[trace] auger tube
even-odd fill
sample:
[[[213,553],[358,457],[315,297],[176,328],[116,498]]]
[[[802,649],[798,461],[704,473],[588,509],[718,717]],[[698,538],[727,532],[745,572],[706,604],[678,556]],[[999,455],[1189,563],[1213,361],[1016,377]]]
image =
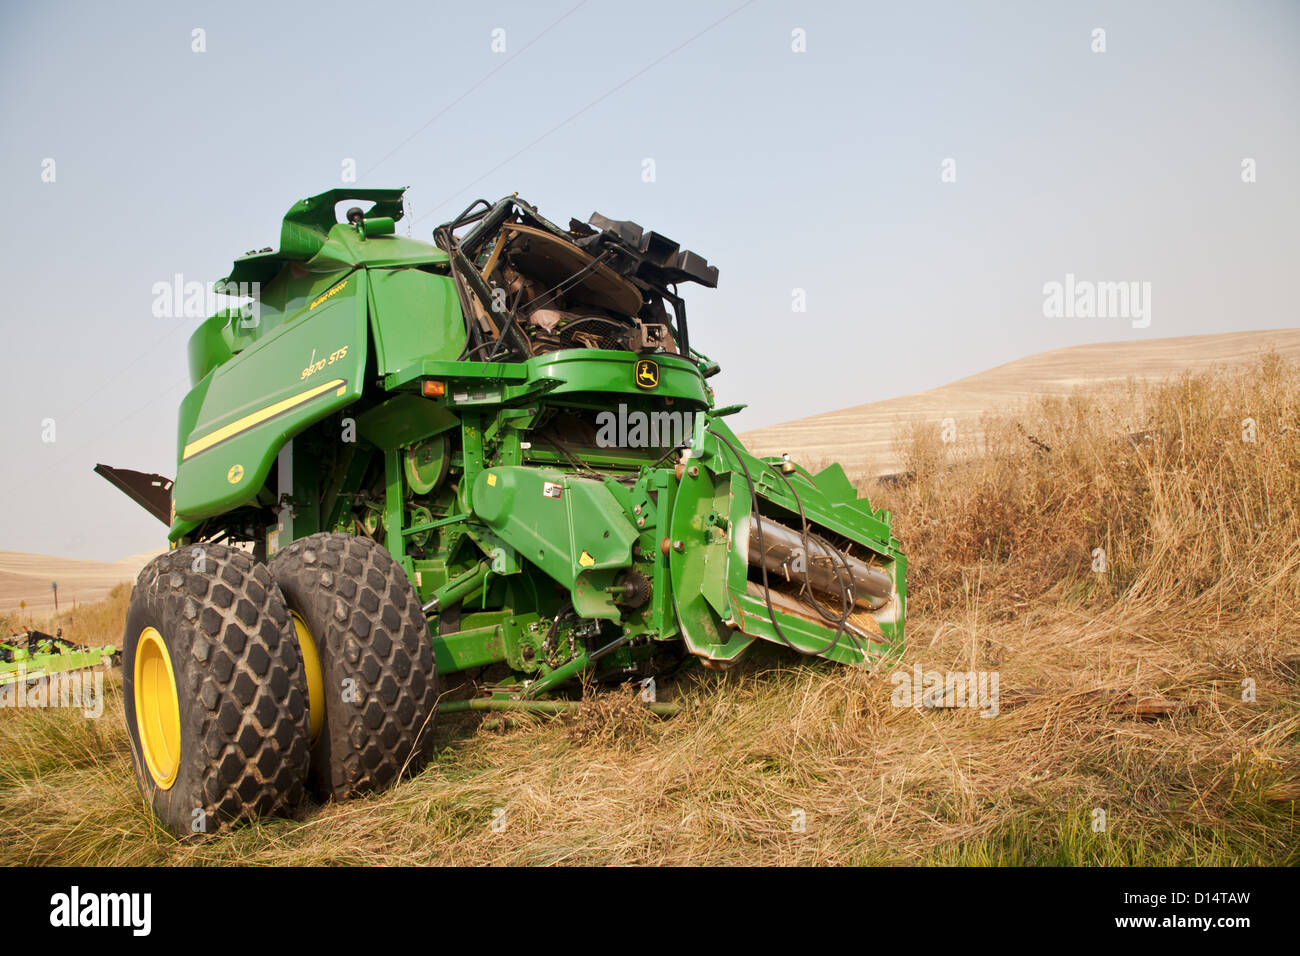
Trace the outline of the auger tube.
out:
[[[804,555],[804,542],[801,533],[768,518],[762,519],[763,551],[761,555],[756,523],[751,516],[749,523],[748,562],[758,568],[760,560],[766,563],[768,571],[792,583],[807,584],[816,590],[832,597],[839,596],[844,564],[835,552],[814,538],[809,538],[809,553]],[[844,558],[852,574],[855,586],[857,605],[875,610],[887,604],[893,592],[893,584],[887,573],[847,554]]]

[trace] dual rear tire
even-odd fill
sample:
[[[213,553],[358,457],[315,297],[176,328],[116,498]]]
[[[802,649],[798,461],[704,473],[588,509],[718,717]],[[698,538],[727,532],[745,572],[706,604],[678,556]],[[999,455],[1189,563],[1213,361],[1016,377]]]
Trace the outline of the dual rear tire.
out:
[[[210,833],[242,820],[288,812],[301,800],[308,767],[306,675],[288,613],[268,569],[243,552],[214,544],[202,544],[161,554],[139,574],[128,611],[123,652],[124,708],[136,775],[146,800],[166,827],[178,835]]]
[[[296,624],[300,642],[319,657],[324,719],[312,740],[310,784],[320,797],[340,800],[390,786],[406,772],[424,767],[433,746],[432,728],[437,698],[435,667],[429,635],[418,597],[402,567],[375,541],[350,535],[323,533],[293,542],[275,555],[270,567]],[[321,711],[313,698],[313,715]]]
[[[213,833],[255,818],[288,814],[310,789],[323,799],[340,799],[382,788],[423,767],[431,750],[436,688],[432,651],[417,595],[399,564],[377,543],[343,534],[318,534],[289,545],[267,567],[240,550],[209,543],[183,547],[158,557],[139,574],[128,611],[123,648],[124,704],[132,757],[141,791],[161,822],[176,835]]]

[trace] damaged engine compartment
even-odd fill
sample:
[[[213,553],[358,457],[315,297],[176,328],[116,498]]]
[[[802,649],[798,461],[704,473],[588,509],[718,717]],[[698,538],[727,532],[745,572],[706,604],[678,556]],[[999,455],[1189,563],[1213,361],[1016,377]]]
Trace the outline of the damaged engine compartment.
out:
[[[586,223],[571,218],[567,230],[548,220],[515,193],[492,204],[479,198],[454,219],[434,229],[435,242],[447,255],[468,330],[461,361],[522,361],[534,355],[576,348],[690,356],[685,304],[675,289],[680,282],[694,282],[709,288],[716,287],[719,272],[702,257],[659,233],[594,213]]]

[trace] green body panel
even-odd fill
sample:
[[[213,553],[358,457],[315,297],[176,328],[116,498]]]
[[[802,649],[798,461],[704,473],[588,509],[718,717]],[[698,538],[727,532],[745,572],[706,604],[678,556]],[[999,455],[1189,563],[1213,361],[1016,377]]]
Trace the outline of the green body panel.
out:
[[[436,638],[433,643],[435,654],[435,662],[439,673],[449,673],[489,665],[506,659],[506,648],[503,633],[499,625],[485,625],[463,629],[450,636]]]
[[[423,440],[460,425],[459,419],[445,408],[432,401],[410,393],[405,393],[394,396],[356,417],[359,435],[381,450],[388,451],[418,444]]]
[[[225,283],[260,281],[273,262],[278,268],[262,288],[255,316],[226,311],[203,322],[188,343],[193,388],[181,405],[177,478],[173,496],[177,516],[170,537],[175,541],[194,528],[194,523],[255,500],[285,442],[305,427],[358,400],[371,341],[381,375],[420,358],[448,359],[458,354],[466,331],[449,278],[423,270],[444,267],[447,255],[426,244],[391,236],[361,239],[347,226],[337,225],[325,232],[298,223],[287,229],[293,249],[311,254],[303,266],[287,265],[283,252],[241,259]],[[337,383],[217,444],[186,455],[193,443],[329,382]],[[430,315],[430,322],[412,323],[406,317],[412,314]]]
[[[726,586],[732,548],[729,536],[709,520],[709,516],[728,512],[732,498],[730,480],[702,470],[694,477],[684,477],[678,491],[671,521],[673,547],[670,554],[671,586],[676,596],[682,636],[691,652],[717,662],[735,661],[754,638],[723,623],[730,609]]]
[[[641,399],[652,397],[683,402],[682,409],[704,409],[712,402],[697,364],[676,356],[656,356],[661,375],[659,385],[651,392],[636,385],[635,370],[638,357],[634,353],[594,349],[569,349],[536,356],[522,363],[459,362],[431,359],[411,363],[385,377],[385,388],[402,389],[427,378],[446,382],[450,405],[494,405],[523,401],[544,394],[551,397],[568,396],[574,400],[588,399],[606,404],[610,395]]]
[[[473,361],[460,299],[445,251],[392,233],[402,211],[402,190],[334,190],[295,204],[283,221],[280,249],[237,259],[227,284],[254,283],[252,312],[226,311],[199,325],[188,345],[193,389],[181,401],[172,541],[183,546],[220,534],[252,542],[259,557],[317,530],[363,534],[381,541],[412,579],[426,610],[437,667],[444,673],[501,664],[513,675],[497,696],[522,701],[548,692],[590,669],[613,680],[644,672],[667,643],[680,643],[711,666],[727,666],[759,639],[848,663],[870,663],[902,650],[906,565],[887,512],[874,510],[837,464],[814,475],[788,463],[751,456],[721,419],[744,406],[717,408],[705,380],[718,367],[700,355],[566,347],[514,361]],[[871,613],[880,632],[836,641],[836,627],[789,604],[770,607],[748,553],[755,495],[763,518],[798,532],[802,521],[893,582],[887,603]],[[356,199],[376,204],[354,224],[336,222],[335,205]],[[650,422],[648,441],[624,427],[636,415]],[[614,414],[619,442],[600,437]]]
[[[685,403],[694,410],[706,408],[711,402],[701,373],[694,363],[678,356],[656,356],[660,374],[659,384],[651,391],[639,387],[636,382],[635,368],[638,356],[632,353],[585,349],[560,351],[537,356],[525,363],[530,379],[554,384],[547,393],[556,396],[578,393],[588,393],[599,396],[604,403],[610,395],[669,397]]]
[[[449,277],[409,268],[396,269],[375,269],[370,271],[371,323],[378,373],[384,376],[424,358],[452,360],[459,354],[465,340],[465,328],[453,283]],[[429,316],[431,321],[413,322],[408,319],[413,314]]]
[[[815,476],[799,470],[783,479],[777,471],[779,459],[764,460],[749,454],[726,425],[709,416],[701,428],[706,437],[697,447],[696,475],[684,475],[673,516],[673,539],[684,547],[672,552],[672,572],[684,637],[693,652],[719,663],[734,661],[755,636],[852,665],[868,663],[901,649],[905,601],[905,559],[889,530],[889,513],[873,511],[836,463]],[[762,501],[787,511],[788,526],[799,527],[799,512],[811,523],[837,533],[871,551],[894,582],[896,593],[890,603],[872,615],[886,640],[855,641],[842,635],[837,642],[834,627],[774,608],[770,612],[765,600],[748,592],[752,572],[746,557],[753,514],[750,482]],[[726,445],[712,434],[719,434],[743,456],[743,467]]]
[[[182,439],[173,498],[177,519],[194,520],[213,516],[253,500],[260,491],[284,442],[309,424],[355,401],[362,394],[367,342],[366,273],[358,271],[329,285],[330,289],[230,361],[214,369],[199,387],[204,397],[193,410],[194,422]]]
[[[600,481],[573,476],[557,469],[511,466],[486,469],[475,479],[472,501],[473,512],[496,534],[541,571],[573,591],[575,609],[581,617],[618,620],[620,613],[605,589],[613,586],[614,573],[632,565],[631,548],[637,537],[636,529],[610,490]]]
[[[335,207],[340,202],[356,200],[377,203],[371,211],[376,217],[401,219],[403,189],[332,189],[331,190],[295,203],[283,219],[279,250],[247,254],[236,261],[224,283],[236,286],[253,283],[265,286],[281,274],[288,263],[308,263],[315,259],[317,264],[332,262],[342,265],[355,265],[358,259],[338,246],[348,238],[347,227],[337,223]],[[375,263],[414,265],[431,261],[446,262],[446,255],[427,244],[389,236],[368,257]]]

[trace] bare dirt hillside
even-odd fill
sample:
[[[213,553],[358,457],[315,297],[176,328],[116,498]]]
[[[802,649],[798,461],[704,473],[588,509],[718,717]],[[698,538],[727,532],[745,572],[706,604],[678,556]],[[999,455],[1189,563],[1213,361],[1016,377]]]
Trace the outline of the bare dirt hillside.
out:
[[[982,434],[979,418],[988,412],[1004,412],[1020,403],[1045,395],[1064,395],[1079,387],[1132,378],[1151,382],[1181,373],[1246,363],[1269,349],[1292,361],[1300,359],[1300,330],[1274,330],[1083,345],[1036,354],[924,392],[828,412],[744,433],[741,437],[754,452],[761,455],[789,454],[806,465],[839,461],[851,475],[880,475],[900,470],[897,438],[907,422],[920,421],[938,424],[949,417],[963,439]]]
[[[74,600],[79,604],[102,601],[116,584],[133,581],[143,566],[162,549],[158,549],[111,562],[105,562],[48,556],[0,550],[0,611],[18,612],[23,601],[27,604],[24,613],[44,613],[54,609],[54,596],[50,582],[58,582],[59,608],[71,607]]]

